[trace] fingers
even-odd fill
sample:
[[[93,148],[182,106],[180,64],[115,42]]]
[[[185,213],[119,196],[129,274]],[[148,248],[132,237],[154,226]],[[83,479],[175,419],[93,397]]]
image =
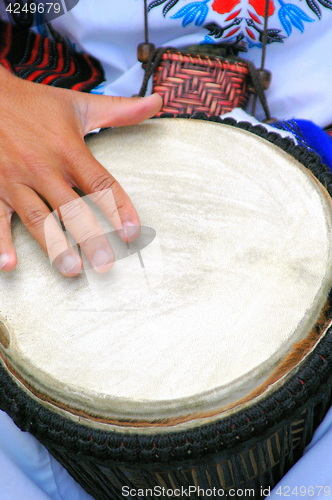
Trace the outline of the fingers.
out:
[[[20,186],[17,190],[17,197],[20,201],[16,204],[15,209],[24,224],[34,238],[48,255],[52,263],[66,276],[74,276],[82,271],[82,261],[74,247],[78,244],[92,267],[97,272],[104,273],[110,269],[114,262],[114,252],[107,238],[90,209],[80,197],[64,183],[57,183],[51,191],[52,195],[48,196],[50,203],[55,205],[57,200],[62,199],[63,203],[57,209],[62,222],[68,232],[73,238],[75,246],[71,245],[60,226],[56,215],[50,211],[38,195],[32,190],[25,186]]]
[[[114,265],[114,252],[102,228],[96,219],[92,211],[86,203],[84,198],[80,198],[64,181],[59,179],[52,183],[52,188],[45,192],[41,189],[40,194],[45,197],[52,207],[56,209],[66,230],[73,238],[74,244],[78,244],[94,270],[102,273],[107,271]]]
[[[0,271],[9,271],[15,268],[17,262],[17,258],[14,246],[12,241],[11,230],[11,221],[13,210],[4,202],[0,199]]]
[[[77,93],[76,100],[83,127],[84,136],[91,130],[99,127],[122,126],[136,124],[153,116],[160,110],[162,103],[162,99],[157,93],[143,98],[137,97],[131,98],[106,96],[87,94],[81,94]]]
[[[140,221],[136,210],[128,195],[124,190],[116,179],[100,164],[96,160],[86,147],[85,155],[81,155],[80,164],[72,175],[72,182],[85,193],[89,193],[89,199],[100,208],[117,232],[120,238],[125,241],[130,242],[137,238],[140,233]]]
[[[74,276],[81,272],[82,268],[82,263],[78,254],[75,250],[69,243],[59,225],[47,207],[41,199],[33,190],[26,186],[19,186],[16,190],[16,198],[15,210],[30,233],[43,249],[49,256],[52,263],[56,265],[60,272],[66,276]]]
[[[68,185],[68,180],[57,171],[52,176],[42,173],[38,176],[39,182],[32,182],[33,188],[20,184],[16,184],[12,187],[11,200],[12,211],[16,211],[31,234],[38,242],[62,274],[69,276],[74,276],[82,271],[82,262],[75,248],[78,244],[89,263],[91,268],[98,272],[106,272],[113,266],[115,258],[112,247],[102,228],[98,223],[92,211],[82,198]],[[119,184],[94,158],[84,144],[80,148],[80,154],[72,155],[79,158],[85,169],[72,164],[72,185],[76,185],[85,192],[90,193],[88,197],[93,204],[97,204],[123,240],[128,242],[134,240],[140,233],[140,222],[136,211],[128,196]],[[71,245],[61,228],[57,216],[61,219],[66,231],[74,239]],[[53,216],[41,197],[58,213]],[[6,241],[10,241],[10,227],[7,222],[6,231]],[[15,266],[15,261],[11,268]]]
[[[121,238],[125,241],[130,242],[137,238],[140,233],[140,223],[138,215],[129,197],[117,181],[107,171],[102,165],[98,164],[87,148],[85,156],[80,155],[80,164],[71,174],[71,178],[75,185],[84,191],[101,209],[111,222]],[[83,127],[84,134],[98,127],[133,125],[151,117],[161,109],[162,99],[157,93],[144,98],[131,98],[104,96],[85,94],[78,94],[77,104]]]

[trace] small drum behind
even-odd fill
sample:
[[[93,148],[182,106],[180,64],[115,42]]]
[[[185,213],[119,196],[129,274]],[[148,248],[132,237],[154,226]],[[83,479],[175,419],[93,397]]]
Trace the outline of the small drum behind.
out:
[[[262,128],[240,127],[200,120],[154,119],[133,127],[104,131],[87,141],[92,153],[126,188],[139,212],[143,228],[139,241],[123,247],[113,239],[118,258],[110,274],[98,275],[87,267],[80,276],[70,279],[59,275],[18,220],[13,231],[20,260],[15,272],[0,275],[1,406],[21,428],[34,434],[86,489],[98,500],[132,498],[148,497],[175,496],[186,491],[190,498],[219,497],[250,489],[250,498],[261,498],[299,458],[329,406],[331,392],[332,334],[330,326],[331,252],[332,211],[327,191],[306,166],[323,180],[326,173],[316,156]],[[110,238],[113,230],[95,209]]]

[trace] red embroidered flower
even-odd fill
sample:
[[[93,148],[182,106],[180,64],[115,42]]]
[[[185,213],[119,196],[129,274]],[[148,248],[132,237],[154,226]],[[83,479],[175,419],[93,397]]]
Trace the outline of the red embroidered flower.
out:
[[[212,5],[212,9],[220,14],[224,14],[230,12],[236,5],[240,3],[241,0],[214,0],[213,4]]]
[[[254,7],[254,8],[258,15],[263,16],[264,16],[265,11],[265,7],[266,1],[264,0],[249,0],[249,4]],[[274,14],[275,9],[274,5],[273,0],[269,0],[268,15],[270,16]]]

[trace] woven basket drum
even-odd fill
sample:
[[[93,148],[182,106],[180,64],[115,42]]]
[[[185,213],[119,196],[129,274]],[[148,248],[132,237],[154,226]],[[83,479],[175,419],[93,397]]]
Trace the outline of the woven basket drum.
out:
[[[158,68],[153,77],[153,91],[161,95],[163,100],[163,105],[158,115],[167,112],[175,114],[201,112],[211,115],[221,115],[230,111],[236,107],[245,108],[249,98],[249,67],[244,61],[234,61],[220,58],[189,54],[173,51],[166,51],[162,56]]]
[[[97,274],[86,265],[82,274],[71,280],[58,274],[18,220],[13,226],[20,262],[14,273],[0,275],[0,372],[0,407],[9,414],[20,428],[36,436],[92,496],[98,500],[159,498],[163,487],[165,499],[176,495],[190,498],[233,497],[263,498],[299,458],[330,405],[332,380],[331,275],[331,227],[330,175],[314,154],[263,128],[217,120],[153,119],[136,126],[104,131],[86,141],[93,154],[126,187],[141,217],[142,235],[132,244],[121,243],[100,210],[89,199],[85,199],[115,246],[116,263],[108,274]],[[92,199],[98,203],[104,192]]]

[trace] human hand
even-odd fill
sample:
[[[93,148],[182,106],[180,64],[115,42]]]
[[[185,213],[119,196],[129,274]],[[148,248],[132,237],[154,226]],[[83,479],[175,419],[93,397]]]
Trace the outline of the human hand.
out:
[[[132,125],[149,118],[158,112],[161,106],[161,97],[155,94],[146,98],[125,98],[94,95],[32,83],[19,79],[0,67],[0,94],[2,118],[0,128],[0,269],[6,271],[13,270],[18,262],[11,235],[11,215],[16,212],[31,234],[48,254],[61,273],[67,276],[74,276],[82,270],[82,261],[75,249],[69,244],[64,233],[50,215],[52,210],[60,210],[62,221],[89,261],[90,265],[98,272],[105,272],[113,266],[114,254],[110,244],[90,209],[72,188],[77,188],[86,194],[96,193],[95,200],[102,209],[123,241],[133,241],[139,234],[139,217],[129,197],[117,181],[92,155],[84,142],[84,136],[90,131],[99,127]],[[46,242],[44,224],[48,217],[48,237]]]

